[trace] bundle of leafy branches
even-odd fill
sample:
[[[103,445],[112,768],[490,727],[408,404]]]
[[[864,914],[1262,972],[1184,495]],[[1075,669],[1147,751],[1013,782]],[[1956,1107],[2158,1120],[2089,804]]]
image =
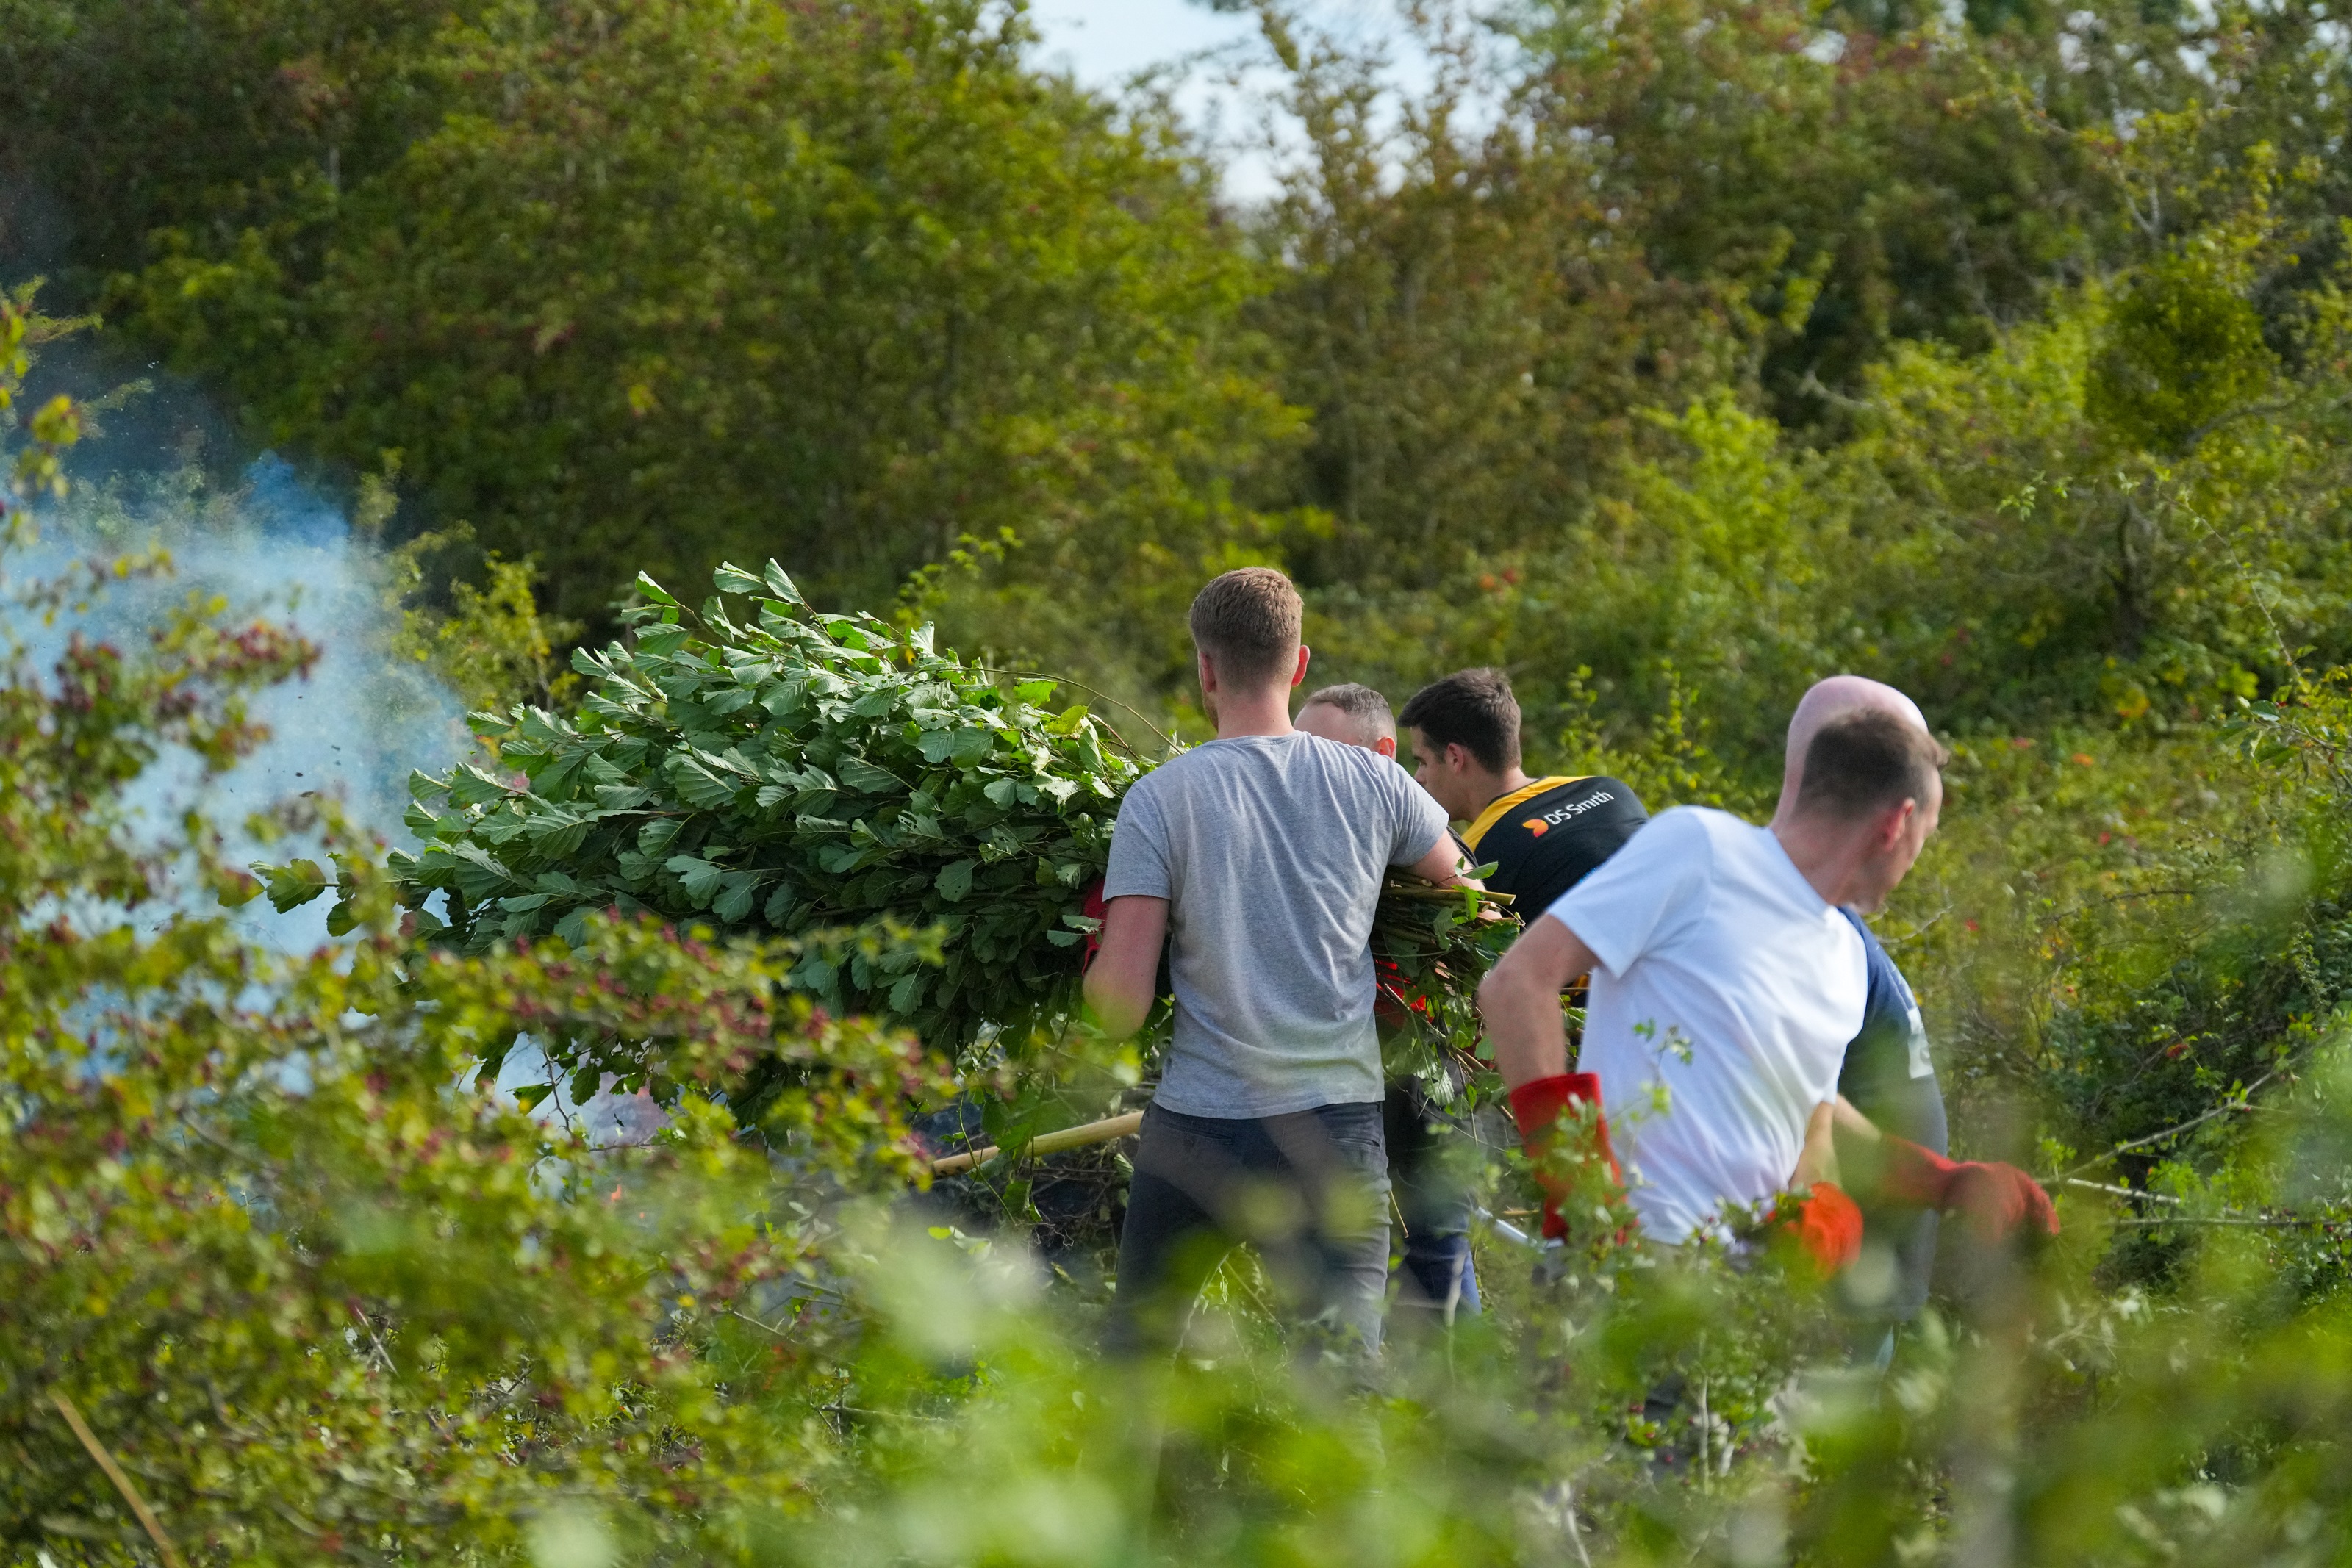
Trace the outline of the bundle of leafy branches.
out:
[[[941,934],[930,963],[914,948],[812,946],[792,979],[835,1011],[885,1015],[916,1029],[933,1050],[956,1058],[1071,1011],[1085,933],[1084,890],[1103,868],[1116,802],[1140,766],[1080,705],[1047,712],[1055,682],[1010,684],[932,649],[927,630],[904,632],[869,615],[818,615],[773,562],[761,580],[730,566],[715,575],[719,591],[753,596],[753,621],[740,623],[715,595],[696,613],[646,577],[630,643],[574,655],[591,687],[572,716],[530,706],[471,719],[509,773],[467,763],[441,779],[415,776],[408,823],[424,842],[419,852],[393,852],[388,866],[426,942],[471,954],[549,934],[574,942],[590,915],[611,909],[720,930],[805,935],[885,921]],[[314,863],[266,870],[281,908],[316,897],[331,883]]]
[[[1050,709],[1059,682],[1008,676],[934,648],[929,628],[904,630],[868,614],[816,612],[772,560],[760,576],[726,565],[698,613],[644,576],[630,641],[574,657],[591,687],[572,716],[529,706],[472,719],[503,769],[464,764],[442,779],[415,776],[409,822],[424,847],[391,853],[388,869],[426,943],[472,955],[550,934],[576,946],[584,921],[603,910],[805,941],[792,983],[835,1010],[882,1017],[913,1029],[932,1051],[969,1070],[1020,1063],[1036,1041],[1066,1040],[1076,1023],[1086,892],[1104,872],[1117,805],[1146,763],[1082,704]],[[1481,918],[1476,897],[1394,884],[1381,902],[1374,939],[1391,996],[1396,1069],[1452,1084],[1477,1039],[1473,993],[1507,925]],[[610,1071],[634,1090],[646,1076],[586,1041],[541,1041],[583,1096]],[[262,870],[281,909],[359,883],[299,862]],[[936,932],[937,942],[826,942],[823,934],[850,928]],[[751,598],[750,621],[730,614],[724,594]],[[340,900],[329,924],[340,931],[352,916]]]
[[[1481,891],[1442,889],[1392,877],[1382,891],[1370,938],[1382,993],[1380,1015],[1384,1065],[1391,1079],[1417,1078],[1439,1106],[1462,1099],[1470,1106],[1500,1089],[1475,1007],[1476,984],[1522,927],[1507,915],[1507,897]]]

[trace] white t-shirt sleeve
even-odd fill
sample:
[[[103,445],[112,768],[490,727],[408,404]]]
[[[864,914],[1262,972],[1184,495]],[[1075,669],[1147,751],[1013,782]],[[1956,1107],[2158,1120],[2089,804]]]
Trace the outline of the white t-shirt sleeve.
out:
[[[1703,819],[1694,810],[1669,810],[1643,825],[1615,854],[1567,892],[1546,912],[1582,941],[1610,975],[1620,976],[1644,953],[1671,937],[1703,911],[1710,878],[1713,847]]]

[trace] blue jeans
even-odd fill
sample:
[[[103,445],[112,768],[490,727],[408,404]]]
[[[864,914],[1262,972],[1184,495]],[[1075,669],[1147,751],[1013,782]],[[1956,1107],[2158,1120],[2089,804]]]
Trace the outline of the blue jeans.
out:
[[[1398,1309],[1428,1312],[1450,1322],[1456,1314],[1477,1314],[1481,1310],[1469,1239],[1480,1152],[1469,1134],[1448,1124],[1429,1101],[1419,1082],[1391,1082],[1382,1106],[1390,1173],[1404,1232],[1399,1270]]]
[[[1180,1339],[1198,1291],[1236,1243],[1255,1244],[1286,1322],[1346,1355],[1375,1354],[1380,1347],[1390,1243],[1387,1158],[1380,1103],[1330,1104],[1281,1116],[1238,1119],[1196,1117],[1153,1105],[1146,1110],[1128,1199],[1108,1335],[1111,1349],[1129,1353],[1172,1345]]]

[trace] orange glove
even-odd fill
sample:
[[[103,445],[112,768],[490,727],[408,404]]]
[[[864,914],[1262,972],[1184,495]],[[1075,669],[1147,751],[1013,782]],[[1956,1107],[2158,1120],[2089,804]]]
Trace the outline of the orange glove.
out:
[[[1824,1274],[1834,1274],[1853,1263],[1859,1255],[1863,1239],[1864,1221],[1860,1208],[1849,1196],[1832,1183],[1816,1182],[1805,1197],[1785,1196],[1776,1203],[1772,1223],[1795,1239]]]
[[[1570,1189],[1565,1180],[1545,1169],[1544,1156],[1556,1146],[1561,1113],[1578,1102],[1591,1102],[1598,1111],[1601,1092],[1597,1075],[1590,1073],[1557,1074],[1530,1081],[1510,1091],[1509,1099],[1527,1154],[1537,1165],[1537,1180],[1544,1194],[1541,1233],[1547,1239],[1564,1239],[1567,1229],[1558,1206]],[[1606,1124],[1595,1114],[1595,1148],[1608,1162],[1612,1176],[1622,1179],[1609,1139]]]
[[[2060,1224],[2051,1197],[2029,1175],[2012,1165],[1987,1162],[1954,1162],[1906,1140],[1890,1135],[1883,1137],[1882,1190],[1893,1200],[1963,1212],[1982,1241],[1999,1240],[2030,1225],[2050,1238],[2059,1234]]]

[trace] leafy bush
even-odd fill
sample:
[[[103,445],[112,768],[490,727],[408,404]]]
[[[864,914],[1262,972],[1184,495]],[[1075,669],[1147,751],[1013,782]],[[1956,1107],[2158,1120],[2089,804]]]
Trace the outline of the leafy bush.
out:
[[[845,1196],[896,1188],[916,1169],[904,1113],[945,1087],[910,1038],[819,1012],[783,981],[800,949],[686,939],[649,920],[585,921],[575,938],[475,956],[418,951],[400,937],[394,889],[371,868],[380,853],[305,807],[275,813],[255,831],[323,834],[346,873],[345,941],[292,959],[257,944],[216,907],[258,895],[202,813],[161,829],[134,811],[131,791],[177,757],[216,779],[262,738],[247,706],[257,691],[303,674],[318,651],[267,624],[222,625],[200,599],[152,628],[143,649],[72,638],[45,672],[13,638],[13,627],[169,568],[160,557],[90,560],[62,580],[14,585],[0,683],[0,1535],[12,1560],[122,1563],[148,1551],[150,1530],[198,1561],[471,1560],[609,1526],[637,1550],[701,1560],[741,1552],[744,1532],[800,1505],[836,1459],[821,1410],[839,1391],[820,1318]],[[641,1147],[602,1147],[469,1085],[487,1050],[523,1030],[622,1040],[673,1090],[668,1127]],[[769,1059],[789,1067],[751,1139],[713,1092]],[[0,329],[36,330],[14,301],[0,301]],[[802,1324],[782,1357],[776,1314]],[[6,548],[31,539],[19,515]]]
[[[763,580],[728,566],[714,580],[721,591],[753,594],[756,622],[739,625],[715,597],[696,615],[647,578],[632,643],[575,657],[592,684],[574,719],[530,706],[475,719],[514,777],[464,764],[446,779],[417,779],[410,824],[425,842],[388,862],[421,936],[470,954],[549,932],[574,942],[591,915],[605,910],[799,934],[884,919],[943,933],[936,964],[921,963],[915,949],[805,955],[793,979],[835,1009],[887,1009],[945,1053],[1070,1010],[1087,920],[1079,906],[1105,863],[1115,804],[1139,768],[1081,705],[1049,714],[1050,679],[1010,685],[930,648],[928,630],[903,632],[869,615],[815,615],[773,562]],[[273,894],[285,908],[324,891],[324,873],[307,862],[273,874]],[[331,923],[345,924],[352,883]]]

